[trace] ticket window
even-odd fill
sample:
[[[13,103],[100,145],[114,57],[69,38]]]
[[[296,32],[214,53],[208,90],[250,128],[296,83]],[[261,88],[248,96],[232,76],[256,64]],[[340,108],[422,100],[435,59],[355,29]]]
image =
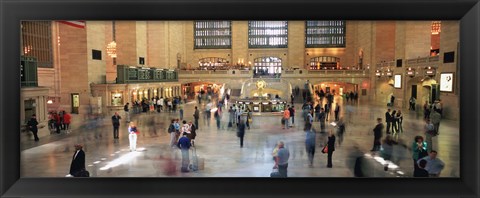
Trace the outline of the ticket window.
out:
[[[114,106],[123,106],[123,92],[112,92],[111,97],[111,105]]]

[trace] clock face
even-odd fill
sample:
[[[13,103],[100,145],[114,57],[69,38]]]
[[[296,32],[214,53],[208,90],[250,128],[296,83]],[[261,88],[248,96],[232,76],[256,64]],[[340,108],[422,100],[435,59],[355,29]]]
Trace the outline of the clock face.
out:
[[[262,80],[258,81],[257,81],[256,85],[258,89],[262,89],[266,87],[266,82]]]

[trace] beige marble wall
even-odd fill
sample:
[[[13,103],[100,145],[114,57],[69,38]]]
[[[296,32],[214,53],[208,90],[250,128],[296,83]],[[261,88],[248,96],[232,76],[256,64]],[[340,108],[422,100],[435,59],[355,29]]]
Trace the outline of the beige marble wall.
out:
[[[88,82],[97,84],[106,83],[106,67],[107,69],[106,59],[110,59],[106,52],[106,46],[104,45],[105,41],[105,23],[102,21],[88,21],[86,26],[87,34],[87,48],[86,52],[87,56],[88,74]],[[92,59],[92,50],[100,50],[102,54],[102,60],[96,60]]]

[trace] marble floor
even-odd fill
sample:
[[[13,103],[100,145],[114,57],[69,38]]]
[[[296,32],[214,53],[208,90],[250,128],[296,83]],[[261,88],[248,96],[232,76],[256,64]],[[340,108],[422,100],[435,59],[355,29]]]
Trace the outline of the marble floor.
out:
[[[130,152],[126,122],[121,122],[119,142],[114,143],[110,116],[101,119],[95,123],[90,123],[89,128],[84,127],[74,130],[68,134],[55,134],[36,143],[32,141],[22,142],[21,163],[21,177],[65,177],[68,173],[74,150],[73,145],[77,143],[83,144],[86,155],[86,166],[92,177],[269,177],[274,164],[271,153],[277,141],[283,140],[290,152],[288,177],[353,177],[356,158],[363,157],[371,165],[362,164],[371,177],[411,177],[413,173],[411,151],[400,146],[395,146],[395,162],[388,171],[383,170],[382,160],[376,157],[377,153],[370,152],[373,140],[372,130],[375,125],[375,118],[383,117],[387,107],[370,104],[366,101],[345,105],[341,98],[336,98],[343,107],[349,106],[351,113],[345,113],[346,107],[340,112],[346,121],[346,133],[342,145],[336,145],[336,150],[333,155],[333,168],[326,168],[327,155],[319,152],[326,141],[326,133],[321,133],[317,130],[317,146],[313,167],[309,167],[305,147],[305,134],[303,130],[304,122],[300,113],[301,103],[295,104],[297,110],[294,128],[284,130],[280,124],[280,116],[268,114],[255,115],[250,130],[246,131],[244,147],[240,148],[235,129],[227,129],[228,114],[222,115],[222,128],[218,130],[213,119],[207,122],[204,118],[200,118],[195,146],[198,157],[204,161],[204,168],[198,171],[185,173],[180,173],[181,155],[179,149],[169,147],[169,137],[167,130],[170,119],[179,117],[178,113],[145,113],[133,115],[132,120],[136,122],[141,132],[138,138],[137,152]],[[459,143],[459,121],[442,120],[440,127],[440,135],[433,139],[433,149],[438,150],[438,156],[446,165],[440,177],[459,177]],[[423,118],[421,114],[404,109],[403,132],[394,138],[410,147],[415,135],[423,135]],[[193,120],[193,110],[196,103],[192,101],[185,105],[185,120]],[[320,128],[319,123],[315,122],[313,127]],[[333,126],[327,125],[329,131]]]

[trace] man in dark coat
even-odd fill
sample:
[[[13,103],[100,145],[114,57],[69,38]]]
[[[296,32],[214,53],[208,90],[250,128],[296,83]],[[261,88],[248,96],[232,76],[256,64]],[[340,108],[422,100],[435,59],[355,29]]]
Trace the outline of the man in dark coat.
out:
[[[336,103],[335,110],[334,111],[335,117],[335,121],[338,121],[339,119],[339,115],[340,107],[338,103]]]
[[[240,139],[240,147],[243,148],[243,143],[245,132],[245,121],[244,123],[243,118],[240,118],[238,127],[237,132],[237,137],[241,138]]]
[[[199,116],[199,111],[197,106],[195,106],[195,109],[193,117],[194,115],[194,123],[198,130],[199,126],[198,124]]]
[[[387,112],[385,113],[385,117],[387,125],[386,132],[388,134],[390,134],[391,123],[393,120],[393,118],[391,114],[390,113],[391,109],[389,108]]]
[[[82,145],[79,144],[75,144],[75,151],[74,155],[72,159],[71,165],[69,173],[73,176],[76,177],[80,176],[80,172],[85,169],[85,154],[83,150],[82,149]]]
[[[371,151],[379,151],[380,149],[381,143],[380,141],[382,137],[383,133],[382,134],[384,126],[381,118],[377,118],[377,124],[373,130],[374,132],[374,140],[373,147]]]
[[[118,112],[114,112],[116,113],[112,116],[113,133],[114,140],[120,139],[119,138],[119,129],[120,121],[121,117],[119,116]]]
[[[332,159],[333,153],[335,150],[335,142],[336,138],[333,132],[331,131],[329,132],[328,141],[328,151],[327,164],[327,168],[331,168],[333,167],[332,163]]]
[[[30,120],[28,121],[27,126],[30,131],[32,131],[32,132],[34,136],[34,140],[37,142],[39,141],[38,134],[37,136],[38,130],[38,126],[37,128],[38,122],[36,118],[36,114],[33,114]]]

